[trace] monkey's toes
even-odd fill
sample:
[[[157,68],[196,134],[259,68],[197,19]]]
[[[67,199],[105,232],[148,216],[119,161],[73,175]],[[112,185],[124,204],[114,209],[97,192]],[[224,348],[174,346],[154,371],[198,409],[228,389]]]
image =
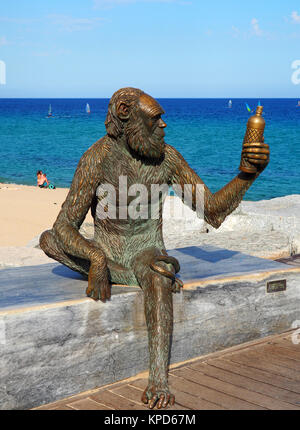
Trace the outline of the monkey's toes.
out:
[[[144,392],[142,398],[142,402],[145,404],[149,404],[149,409],[153,409],[156,405],[157,409],[166,408],[168,405],[173,406],[175,402],[175,396],[173,395],[168,391],[161,392],[158,391],[153,393],[154,389],[150,395],[149,396],[149,392],[148,387]]]

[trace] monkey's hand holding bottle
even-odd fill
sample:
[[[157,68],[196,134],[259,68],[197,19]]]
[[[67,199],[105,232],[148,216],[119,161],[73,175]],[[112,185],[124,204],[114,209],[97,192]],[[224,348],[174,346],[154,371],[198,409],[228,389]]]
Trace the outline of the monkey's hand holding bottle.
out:
[[[264,142],[264,135],[265,121],[262,116],[263,108],[262,106],[258,106],[255,115],[249,118],[246,132],[244,140],[243,145],[240,168],[239,169],[243,172],[253,174],[258,174],[262,172],[267,166],[269,162],[270,154],[269,146]]]

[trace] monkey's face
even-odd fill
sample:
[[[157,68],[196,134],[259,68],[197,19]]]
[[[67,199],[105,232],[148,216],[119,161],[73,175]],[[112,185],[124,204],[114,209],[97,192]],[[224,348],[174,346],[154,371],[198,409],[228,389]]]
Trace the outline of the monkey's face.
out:
[[[165,134],[164,129],[167,126],[161,118],[161,116],[164,112],[160,105],[151,97],[144,93],[140,98],[139,104],[132,113],[126,129],[127,140],[130,147],[141,156],[146,158],[159,159],[163,156],[165,149],[165,145],[164,138]]]

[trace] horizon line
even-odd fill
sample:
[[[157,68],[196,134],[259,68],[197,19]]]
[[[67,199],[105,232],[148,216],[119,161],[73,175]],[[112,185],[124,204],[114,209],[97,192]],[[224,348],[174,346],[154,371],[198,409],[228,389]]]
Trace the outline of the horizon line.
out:
[[[167,97],[153,96],[153,98],[162,99],[181,99],[186,100],[184,99],[194,100],[192,99],[198,100],[200,99],[205,100],[216,99],[225,100],[229,99],[233,100],[246,99],[264,99],[264,100],[268,99],[272,100],[273,99],[292,99],[290,100],[296,99],[296,100],[300,99],[300,95],[299,97],[249,97],[245,96],[237,97]],[[30,99],[43,100],[47,99],[56,100],[87,100],[85,99],[93,100],[97,100],[101,99],[103,100],[107,99],[108,100],[112,97],[0,97],[0,100],[7,100],[14,99],[23,100]]]

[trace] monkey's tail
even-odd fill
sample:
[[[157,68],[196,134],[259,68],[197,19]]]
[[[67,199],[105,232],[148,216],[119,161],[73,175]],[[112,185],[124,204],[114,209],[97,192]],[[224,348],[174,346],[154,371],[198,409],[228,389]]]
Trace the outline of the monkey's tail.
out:
[[[169,256],[165,256],[161,255],[162,256],[158,256],[154,257],[150,264],[150,268],[154,271],[172,280],[173,283],[175,283],[176,290],[180,290],[180,288],[183,288],[183,282],[174,275],[180,271],[180,265],[177,259],[173,257]],[[156,263],[160,261],[165,262],[165,263],[174,265],[173,266],[175,271],[175,274],[163,268],[156,264]]]

